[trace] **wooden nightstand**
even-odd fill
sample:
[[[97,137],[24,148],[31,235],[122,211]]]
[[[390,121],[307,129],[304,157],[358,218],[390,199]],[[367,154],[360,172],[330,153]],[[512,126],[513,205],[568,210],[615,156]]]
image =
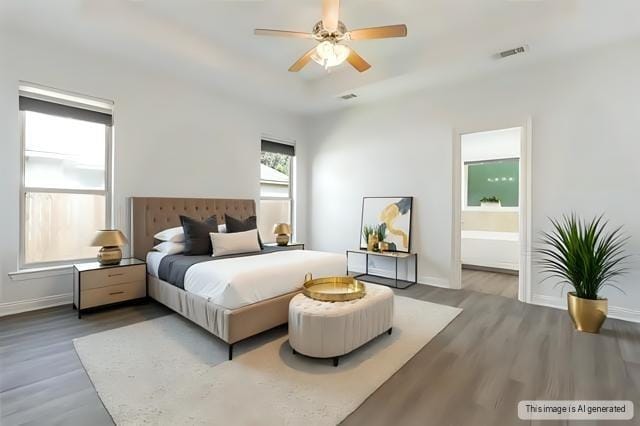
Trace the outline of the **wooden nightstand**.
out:
[[[305,250],[305,246],[304,243],[289,242],[286,246],[279,246],[275,243],[266,243],[263,245],[270,247],[276,248],[280,250]]]
[[[124,259],[117,265],[101,265],[97,262],[78,264],[74,264],[74,286],[73,297],[74,308],[78,310],[78,318],[80,318],[83,310],[132,300],[143,299],[147,297],[146,273],[146,263],[137,259]]]

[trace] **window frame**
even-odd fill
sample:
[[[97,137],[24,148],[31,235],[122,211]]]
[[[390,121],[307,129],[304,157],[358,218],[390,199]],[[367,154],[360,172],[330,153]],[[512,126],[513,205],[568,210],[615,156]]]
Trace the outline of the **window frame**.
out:
[[[113,228],[113,211],[112,207],[113,197],[112,173],[113,151],[113,126],[105,125],[105,186],[103,190],[26,187],[25,183],[26,161],[26,142],[25,138],[26,130],[26,111],[19,110],[20,128],[20,187],[19,198],[19,243],[18,270],[25,270],[70,265],[76,263],[93,261],[96,257],[86,258],[78,258],[44,262],[26,262],[26,201],[27,193],[39,193],[101,195],[105,196],[105,228]],[[65,100],[33,93],[28,90],[22,90],[18,91],[20,96],[38,99],[53,103],[72,106],[89,110],[103,112],[103,110],[95,108],[90,105],[77,102],[70,102]],[[70,96],[77,97],[77,95],[66,95],[61,92],[61,96]],[[89,97],[86,101],[92,101]],[[113,115],[112,110],[108,113]]]
[[[292,232],[291,239],[292,243],[296,241],[296,231],[295,208],[295,193],[294,188],[295,184],[296,162],[296,154],[292,156],[288,155],[290,163],[288,191],[288,197],[263,197],[262,192],[260,187],[259,201],[277,201],[288,200],[290,205],[289,208],[290,224]],[[288,145],[296,148],[296,142],[284,141],[268,137],[262,137],[260,141],[264,140],[284,145]],[[259,179],[259,186],[262,186],[263,180]],[[260,147],[260,153],[265,152]],[[258,168],[262,164],[259,160]]]

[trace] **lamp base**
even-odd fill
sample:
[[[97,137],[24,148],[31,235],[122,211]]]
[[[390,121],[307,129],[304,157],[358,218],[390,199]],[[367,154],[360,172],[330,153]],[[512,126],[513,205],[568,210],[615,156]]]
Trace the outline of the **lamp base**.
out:
[[[102,265],[115,265],[119,264],[122,258],[122,252],[119,246],[106,246],[102,247],[98,253],[97,258],[98,262]]]
[[[278,246],[287,246],[289,242],[289,236],[285,234],[278,234],[276,237],[276,242]]]

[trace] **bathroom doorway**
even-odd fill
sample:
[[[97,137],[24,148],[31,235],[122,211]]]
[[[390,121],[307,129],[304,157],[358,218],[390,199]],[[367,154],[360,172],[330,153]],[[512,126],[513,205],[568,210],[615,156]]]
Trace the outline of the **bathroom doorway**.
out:
[[[456,139],[455,184],[454,244],[455,274],[460,288],[521,300],[526,300],[526,274],[528,263],[527,249],[528,233],[528,215],[522,212],[523,205],[528,206],[527,165],[523,160],[528,154],[521,152],[528,147],[525,125],[458,134]]]

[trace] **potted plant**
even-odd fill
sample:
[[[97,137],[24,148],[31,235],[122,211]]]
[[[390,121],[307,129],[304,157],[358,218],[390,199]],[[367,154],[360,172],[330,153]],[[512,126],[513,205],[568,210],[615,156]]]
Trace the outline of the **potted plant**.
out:
[[[621,226],[610,232],[606,230],[608,223],[602,215],[587,222],[572,214],[559,220],[550,219],[553,230],[542,234],[542,247],[537,250],[541,257],[540,263],[547,278],[560,278],[558,285],[568,284],[575,289],[567,294],[569,314],[576,329],[592,333],[598,333],[608,314],[608,300],[599,296],[603,287],[607,285],[617,288],[611,281],[626,272],[624,264],[628,256],[623,254],[624,245],[628,238],[621,233]]]
[[[373,252],[378,243],[378,233],[377,226],[373,225],[365,225],[363,228],[363,235],[364,239],[367,244],[367,250]]]
[[[499,199],[495,196],[491,196],[489,197],[484,197],[480,200],[481,204],[481,207],[501,207],[501,203]]]

